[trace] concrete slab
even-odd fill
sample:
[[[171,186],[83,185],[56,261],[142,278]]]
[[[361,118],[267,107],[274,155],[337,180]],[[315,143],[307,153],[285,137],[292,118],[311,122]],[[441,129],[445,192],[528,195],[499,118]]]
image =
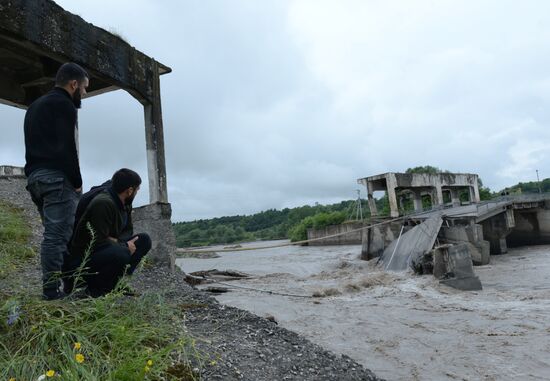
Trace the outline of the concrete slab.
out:
[[[434,255],[440,258],[434,258],[434,264],[437,263],[443,262],[445,269],[444,278],[440,280],[440,283],[465,291],[478,290],[482,290],[482,285],[479,279],[475,274],[473,269],[471,253],[472,245],[468,243],[460,243],[460,244],[449,246],[442,250],[435,251]],[[433,275],[436,275],[435,270]]]
[[[406,270],[410,267],[412,262],[416,260],[426,252],[432,249],[442,224],[441,213],[433,216],[424,222],[414,227],[409,231],[399,236],[397,240],[393,241],[384,251],[382,258],[385,270],[396,271],[402,271]]]

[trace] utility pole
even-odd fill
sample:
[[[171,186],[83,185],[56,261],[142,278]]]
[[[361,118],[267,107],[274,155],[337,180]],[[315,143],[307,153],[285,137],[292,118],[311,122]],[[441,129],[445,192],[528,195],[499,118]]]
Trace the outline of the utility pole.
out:
[[[537,179],[538,186],[539,192],[540,195],[542,193],[540,181],[539,176],[538,169],[536,169]]]
[[[362,207],[360,195],[360,191],[358,188],[357,193],[357,210],[356,219],[361,221],[363,220]]]

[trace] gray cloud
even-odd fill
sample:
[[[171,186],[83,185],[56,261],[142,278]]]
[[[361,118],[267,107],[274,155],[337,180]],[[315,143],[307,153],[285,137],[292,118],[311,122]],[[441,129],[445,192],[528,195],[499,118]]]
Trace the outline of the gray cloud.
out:
[[[177,221],[233,214],[246,214],[269,208],[279,208],[317,202],[333,202],[353,197],[357,178],[388,171],[401,171],[412,166],[429,164],[450,170],[480,173],[486,185],[496,190],[515,182],[532,180],[537,168],[547,178],[550,152],[549,111],[550,87],[548,39],[550,35],[549,4],[533,1],[516,6],[514,2],[486,1],[475,2],[447,1],[384,2],[355,0],[343,1],[146,1],[62,1],[58,3],[97,25],[121,34],[134,46],[175,69],[161,79],[170,201]],[[123,91],[85,100],[80,116],[82,161],[85,185],[90,186],[104,180],[116,169],[125,165],[146,174],[143,114],[140,105]],[[22,112],[2,107],[4,130],[9,130],[0,144],[1,163],[23,164]],[[147,203],[146,186],[136,201]]]

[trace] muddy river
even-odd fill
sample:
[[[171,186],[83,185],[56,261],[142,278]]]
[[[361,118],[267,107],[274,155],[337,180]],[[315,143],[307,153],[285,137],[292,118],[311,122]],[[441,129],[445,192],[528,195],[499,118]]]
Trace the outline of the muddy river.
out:
[[[260,316],[272,315],[280,325],[301,334],[316,343],[334,352],[348,355],[387,380],[550,380],[550,246],[536,246],[512,249],[506,255],[492,256],[490,265],[474,268],[485,288],[478,292],[463,292],[441,285],[431,276],[416,276],[406,273],[383,273],[377,267],[375,261],[366,262],[359,259],[360,246],[333,246],[329,247],[287,247],[257,251],[219,253],[220,257],[207,259],[186,258],[178,259],[178,264],[187,272],[215,269],[221,270],[232,269],[252,274],[252,279],[232,281],[227,284],[297,295],[318,295],[306,298],[278,295],[237,288],[215,297],[222,303],[248,310]],[[267,243],[252,243],[256,246]]]

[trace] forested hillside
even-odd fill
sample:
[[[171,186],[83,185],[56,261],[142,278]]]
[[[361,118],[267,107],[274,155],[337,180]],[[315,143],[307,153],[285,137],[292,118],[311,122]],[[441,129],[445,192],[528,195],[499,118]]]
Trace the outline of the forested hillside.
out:
[[[279,210],[272,209],[246,216],[232,216],[186,222],[173,223],[178,248],[179,247],[200,246],[217,243],[224,244],[254,240],[284,239],[289,237],[289,231],[305,219],[316,215],[337,212],[345,219],[349,218],[354,212],[356,205],[355,199],[329,205],[321,205],[317,204],[313,206],[307,205],[299,207]],[[362,201],[363,214],[367,212],[366,201]]]

